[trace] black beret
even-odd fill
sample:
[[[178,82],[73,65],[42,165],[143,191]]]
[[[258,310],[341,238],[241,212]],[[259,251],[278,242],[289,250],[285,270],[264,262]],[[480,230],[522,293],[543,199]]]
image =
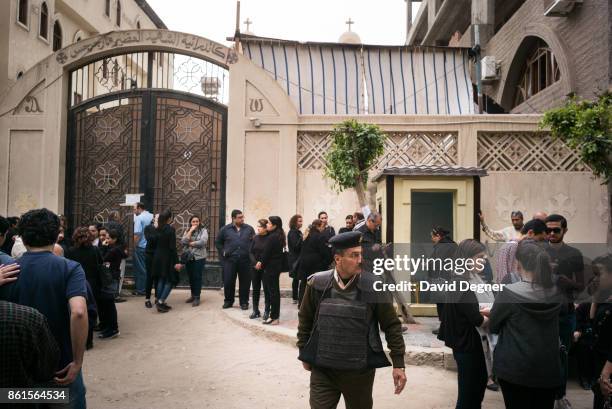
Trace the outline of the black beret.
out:
[[[339,250],[357,247],[361,245],[362,233],[358,231],[352,231],[338,234],[329,239],[328,243],[335,249]]]

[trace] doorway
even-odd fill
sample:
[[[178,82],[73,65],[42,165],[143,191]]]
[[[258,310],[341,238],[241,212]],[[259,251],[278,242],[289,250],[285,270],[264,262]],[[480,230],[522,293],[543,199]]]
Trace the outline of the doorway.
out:
[[[441,226],[450,231],[453,238],[453,228],[454,224],[453,215],[453,192],[433,192],[411,191],[411,218],[412,222],[410,234],[411,239],[411,243],[431,243],[431,232],[434,227]]]

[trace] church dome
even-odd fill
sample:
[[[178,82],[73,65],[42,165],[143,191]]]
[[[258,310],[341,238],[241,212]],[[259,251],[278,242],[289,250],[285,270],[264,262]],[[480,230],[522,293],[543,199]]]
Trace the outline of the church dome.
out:
[[[340,37],[338,41],[339,43],[350,44],[361,44],[361,40],[358,34],[354,32],[350,31],[348,31],[343,33]]]

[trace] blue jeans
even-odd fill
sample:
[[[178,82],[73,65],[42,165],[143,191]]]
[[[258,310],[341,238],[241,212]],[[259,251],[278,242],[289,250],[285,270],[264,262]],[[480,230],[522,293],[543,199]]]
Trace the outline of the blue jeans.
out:
[[[159,301],[164,303],[167,299],[172,289],[172,283],[166,279],[164,278],[160,278],[158,282],[158,285],[156,289],[156,295]]]
[[[188,274],[190,284],[191,292],[191,296],[199,298],[201,294],[203,273],[205,267],[206,259],[200,259],[198,260],[193,260],[188,262],[185,267]]]
[[[53,404],[49,404],[45,407],[48,409],[86,409],[86,387],[85,387],[82,375],[82,371],[80,371],[76,378],[74,382],[68,386],[69,390],[69,396],[70,402],[67,404],[61,403]],[[51,385],[47,385],[42,387],[51,387],[56,388],[61,387],[54,383]]]
[[[134,268],[135,288],[136,292],[140,294],[144,294],[145,292],[146,278],[147,274],[146,267],[146,261],[145,248],[136,247],[134,252],[133,263]]]

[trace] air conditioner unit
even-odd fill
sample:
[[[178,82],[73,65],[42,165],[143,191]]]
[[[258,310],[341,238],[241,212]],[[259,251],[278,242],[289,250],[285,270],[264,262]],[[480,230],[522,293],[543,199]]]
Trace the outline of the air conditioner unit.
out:
[[[481,61],[481,79],[484,81],[493,81],[499,79],[499,74],[498,76],[499,69],[499,65],[494,56],[484,56]]]
[[[574,8],[577,4],[582,3],[582,0],[544,0],[544,8],[545,10],[544,15],[548,17],[560,17],[567,16]]]

